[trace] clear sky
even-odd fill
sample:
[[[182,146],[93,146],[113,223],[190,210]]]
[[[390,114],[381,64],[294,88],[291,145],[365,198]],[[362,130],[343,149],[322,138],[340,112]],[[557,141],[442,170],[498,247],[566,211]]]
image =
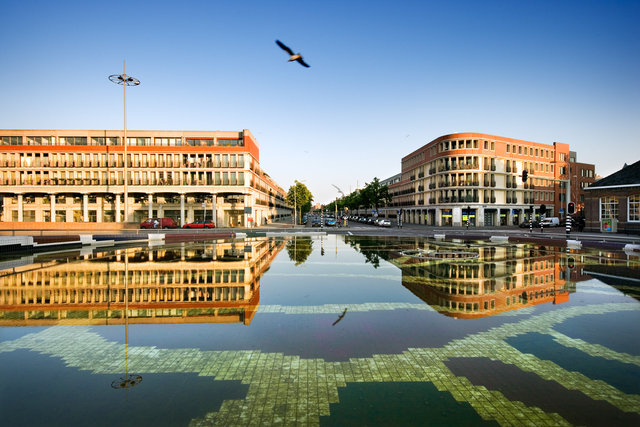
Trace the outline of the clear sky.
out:
[[[59,1],[0,0],[0,129],[122,129],[122,90],[107,79],[107,75],[120,73],[126,59],[127,73],[141,80],[141,85],[127,91],[128,128],[139,130],[251,130],[260,145],[261,165],[286,191],[295,179],[304,180],[318,202],[329,202],[338,195],[332,183],[347,193],[377,177],[383,179],[400,172],[400,158],[439,136],[454,132],[480,132],[544,143],[565,142],[578,154],[578,161],[596,164],[596,173],[605,176],[640,158],[640,1],[374,1],[99,1]],[[277,38],[304,56],[311,69],[287,61],[287,55],[273,43]]]

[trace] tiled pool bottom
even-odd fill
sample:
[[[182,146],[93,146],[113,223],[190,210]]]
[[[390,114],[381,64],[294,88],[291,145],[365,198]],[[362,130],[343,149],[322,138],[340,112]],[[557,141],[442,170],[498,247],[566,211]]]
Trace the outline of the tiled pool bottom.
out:
[[[533,305],[478,319],[458,319],[443,315],[404,288],[398,268],[381,258],[377,267],[356,259],[359,254],[339,241],[312,242],[317,246],[333,244],[335,253],[312,252],[304,263],[296,265],[281,251],[261,279],[261,304],[251,324],[130,324],[127,351],[123,326],[68,326],[8,328],[0,330],[0,364],[3,418],[11,425],[128,425],[274,425],[473,425],[485,423],[507,425],[640,425],[640,340],[635,332],[640,322],[640,303],[595,280],[582,281],[566,303]],[[142,375],[142,383],[127,390],[112,389],[109,384],[126,372]]]

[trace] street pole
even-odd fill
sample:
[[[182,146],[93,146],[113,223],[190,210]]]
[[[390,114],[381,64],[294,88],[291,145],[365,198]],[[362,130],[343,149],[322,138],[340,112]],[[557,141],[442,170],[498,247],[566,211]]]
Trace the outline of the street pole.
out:
[[[128,168],[127,137],[127,125],[126,102],[126,86],[136,86],[140,84],[139,80],[133,77],[126,75],[125,61],[123,59],[123,74],[117,75],[119,74],[110,75],[109,80],[116,84],[123,85],[124,97],[123,95],[124,103],[124,135],[123,139],[124,167],[123,171],[124,175],[124,215],[123,222],[127,222],[128,209],[129,205],[128,200]],[[117,216],[119,217],[120,213],[118,211]]]
[[[571,190],[570,179],[566,181],[566,237],[568,238],[570,237],[571,223],[571,218],[569,214],[569,205],[571,198]]]

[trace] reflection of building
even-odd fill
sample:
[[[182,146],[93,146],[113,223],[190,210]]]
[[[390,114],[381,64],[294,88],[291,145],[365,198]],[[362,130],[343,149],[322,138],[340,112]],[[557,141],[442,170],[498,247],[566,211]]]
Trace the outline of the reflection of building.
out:
[[[171,217],[182,223],[212,217],[219,226],[247,226],[254,222],[260,225],[289,218],[291,209],[285,205],[285,192],[260,168],[258,143],[248,129],[240,132],[218,131],[127,131],[127,164],[123,157],[122,131],[36,130],[0,130],[0,221],[18,223],[27,222],[50,223],[81,222],[86,223],[138,223],[149,217]],[[128,204],[123,200],[128,193]],[[127,205],[129,212],[123,212]],[[128,177],[125,185],[125,172]]]
[[[403,210],[403,222],[441,226],[465,224],[468,218],[471,226],[513,225],[523,222],[526,213],[532,205],[537,211],[543,203],[547,209],[547,216],[557,216],[566,205],[565,187],[552,179],[566,180],[571,178],[569,145],[560,143],[545,144],[478,133],[457,133],[439,137],[404,157],[401,163],[401,181],[390,186],[389,190],[393,198],[391,210]],[[523,183],[521,177],[523,169],[533,176]],[[592,169],[581,163],[581,169]]]
[[[417,296],[443,314],[458,318],[480,318],[547,302],[560,303],[568,300],[569,291],[566,287],[564,268],[564,255],[551,250],[522,246],[468,247],[437,244],[427,244],[424,248],[432,251],[457,250],[476,253],[478,257],[474,259],[459,259],[425,260],[415,256],[408,256],[400,252],[391,255],[390,261],[402,270],[402,283]]]
[[[235,243],[228,242],[206,243],[154,250],[137,248],[105,253],[92,257],[79,258],[77,262],[34,264],[8,271],[0,272],[0,326],[70,324],[107,324],[124,323],[124,309],[127,302],[129,311],[129,323],[174,323],[207,322],[216,323],[237,322],[250,323],[258,307],[260,279],[284,244],[273,240],[248,240]]]

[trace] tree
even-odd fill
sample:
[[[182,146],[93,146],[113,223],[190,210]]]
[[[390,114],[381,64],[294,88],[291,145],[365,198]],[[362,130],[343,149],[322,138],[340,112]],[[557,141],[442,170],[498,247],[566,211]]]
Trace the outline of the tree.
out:
[[[288,204],[295,207],[300,214],[297,216],[299,219],[303,212],[307,212],[311,210],[311,204],[313,200],[313,196],[306,186],[302,183],[296,180],[295,185],[290,187],[286,199]]]
[[[366,192],[368,205],[375,208],[376,212],[379,207],[388,205],[391,201],[391,198],[389,194],[387,185],[381,185],[379,180],[376,176],[371,183],[365,185],[365,190]]]

